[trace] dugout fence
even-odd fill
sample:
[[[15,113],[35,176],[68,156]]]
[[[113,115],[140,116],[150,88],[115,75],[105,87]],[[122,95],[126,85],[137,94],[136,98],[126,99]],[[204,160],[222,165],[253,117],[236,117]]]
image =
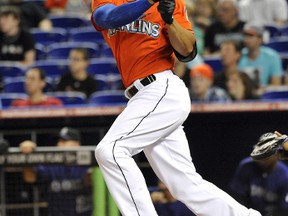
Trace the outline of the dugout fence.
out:
[[[60,149],[56,147],[37,147],[37,150],[29,154],[24,154],[19,152],[19,148],[14,147],[10,148],[8,153],[0,156],[0,216],[42,216],[49,215],[49,208],[53,207],[52,204],[57,207],[59,214],[54,216],[61,215],[61,208],[67,208],[76,209],[77,215],[108,216],[119,216],[119,212],[113,200],[108,191],[105,183],[94,156],[94,146],[82,146],[76,149]],[[37,166],[54,167],[64,167],[63,170],[68,170],[73,167],[77,168],[86,167],[91,171],[89,177],[91,177],[91,187],[81,187],[86,183],[75,180],[68,181],[64,180],[60,182],[55,181],[48,185],[40,182],[34,183],[26,183],[23,174],[25,169],[35,168]],[[47,192],[48,188],[53,188],[53,192],[62,190],[66,192],[65,197],[59,193],[63,197],[54,198],[56,203],[47,198]],[[76,188],[81,190],[81,195],[77,191],[75,202],[71,202],[70,198],[75,195]],[[72,210],[67,216],[74,214]],[[88,212],[91,207],[91,214]]]

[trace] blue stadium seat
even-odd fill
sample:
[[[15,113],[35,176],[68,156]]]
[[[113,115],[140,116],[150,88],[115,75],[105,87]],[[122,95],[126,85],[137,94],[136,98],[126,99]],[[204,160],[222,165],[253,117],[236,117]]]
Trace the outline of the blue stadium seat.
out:
[[[67,40],[68,38],[68,32],[64,28],[54,27],[51,31],[47,32],[48,31],[44,31],[38,28],[32,28],[30,31],[33,36],[36,43],[38,43],[42,44],[46,46],[53,43],[58,42],[56,43],[68,41]]]
[[[35,43],[36,56],[36,60],[42,60],[46,59],[46,53],[47,55],[46,50],[46,46],[42,44],[38,43]]]
[[[282,53],[280,54],[283,70],[288,72],[288,50],[287,53]]]
[[[53,24],[53,27],[69,28],[76,28],[81,27],[86,25],[87,21],[87,19],[81,16],[71,15],[72,14],[58,15],[52,15],[50,14],[48,18],[50,19]]]
[[[16,99],[27,98],[28,96],[26,94],[22,93],[0,93],[0,98],[2,106],[2,108],[7,108],[11,105],[12,101]]]
[[[6,82],[4,84],[3,92],[6,93],[25,93],[25,89],[24,84],[25,77],[17,77],[17,78],[6,80]]]
[[[23,76],[24,76],[24,72],[25,68],[20,65],[19,65],[14,62],[8,61],[0,61],[0,71],[3,78],[3,79],[16,77]]]
[[[210,65],[213,69],[214,73],[218,73],[221,72],[222,68],[222,65],[220,57],[216,56],[213,56],[209,57],[211,56],[207,57],[209,56],[203,58],[204,62],[205,63]]]
[[[69,71],[69,65],[68,60],[61,60],[53,59],[51,60],[40,60],[35,62],[31,67],[38,67],[45,71],[47,77],[55,78],[59,78],[62,74],[68,71]]]
[[[85,94],[81,92],[47,92],[46,95],[49,96],[55,97],[61,100],[64,104],[65,105],[78,105],[87,104],[87,98]]]
[[[5,83],[4,82],[3,93],[25,93],[25,77],[17,77],[15,78],[7,79]],[[44,90],[44,92],[49,91],[53,89],[53,85],[51,81],[51,79],[47,78],[46,81],[46,86]]]
[[[280,36],[281,32],[279,26],[275,25],[268,25],[264,26],[265,30],[267,30],[269,34],[269,37],[270,39],[276,36]]]
[[[125,96],[124,93],[124,91],[120,90],[108,90],[106,91],[101,91],[93,93],[90,97],[89,104],[95,106],[122,106],[127,104],[128,100]]]
[[[99,48],[97,44],[92,42],[63,42],[61,43],[56,43],[52,44],[47,47],[47,59],[68,59],[70,50],[74,48],[85,48],[88,50],[90,57],[91,58],[95,58],[99,57],[100,53],[100,52]]]
[[[264,100],[277,100],[288,99],[288,87],[282,86],[277,88],[275,87],[276,88],[266,90],[261,96],[261,99]]]
[[[287,53],[288,51],[288,36],[282,36],[278,37],[275,37],[269,41],[269,42],[265,44],[266,46],[271,48],[275,50],[280,53]]]
[[[40,60],[35,62],[31,67],[37,67],[42,69],[45,73],[47,78],[51,84],[51,89],[54,89],[62,74],[69,71],[68,61],[66,60],[58,60],[55,59],[51,60]]]
[[[104,45],[101,50],[101,57],[113,57],[114,58],[111,48],[105,45]]]
[[[288,36],[288,25],[283,27],[280,29],[280,35],[284,36]]]
[[[107,80],[106,75],[105,75],[99,74],[101,75],[95,75],[94,77],[97,83],[97,90],[101,91],[105,90],[109,90],[109,86]]]
[[[93,75],[104,74],[106,75],[111,74],[119,74],[119,72],[114,58],[97,58],[95,59],[91,59],[89,63],[89,65],[87,69],[88,72]]]
[[[99,44],[101,44],[105,43],[105,41],[103,37],[101,32],[97,32],[94,28],[90,27],[80,27],[82,28],[72,29],[69,32],[69,39],[70,41],[83,42],[95,42]]]
[[[102,91],[105,90],[119,90],[122,85],[122,80],[119,74],[111,74],[107,75],[101,74],[97,74],[99,75],[95,75],[94,77],[97,82],[97,86],[98,90]]]

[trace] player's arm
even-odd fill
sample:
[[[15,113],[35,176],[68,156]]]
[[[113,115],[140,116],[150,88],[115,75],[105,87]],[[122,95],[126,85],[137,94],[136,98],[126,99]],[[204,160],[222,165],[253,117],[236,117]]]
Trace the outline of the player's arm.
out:
[[[138,0],[136,1],[124,4],[117,6],[113,4],[106,4],[95,9],[92,14],[92,20],[95,24],[103,29],[117,28],[118,27],[131,23],[131,22],[136,20],[143,15],[143,13],[147,10],[154,4],[153,0]]]
[[[193,32],[184,28],[174,19],[173,23],[171,25],[167,25],[168,33],[170,42],[178,59],[181,61],[189,61],[193,59],[196,55],[197,53],[196,42],[195,37]]]
[[[25,182],[30,183],[35,183],[37,179],[37,175],[34,168],[32,167],[24,167],[23,170],[23,177]],[[25,140],[27,141],[24,141],[19,144],[19,148],[22,153],[27,154],[31,153],[37,146],[36,143],[33,142],[29,140]]]
[[[175,0],[160,0],[157,8],[163,20],[166,24],[168,32],[170,42],[174,50],[175,54],[180,61],[191,61],[195,57],[197,53],[195,35],[194,37],[194,32],[183,27],[179,24],[177,20],[173,18],[173,14],[175,9]]]

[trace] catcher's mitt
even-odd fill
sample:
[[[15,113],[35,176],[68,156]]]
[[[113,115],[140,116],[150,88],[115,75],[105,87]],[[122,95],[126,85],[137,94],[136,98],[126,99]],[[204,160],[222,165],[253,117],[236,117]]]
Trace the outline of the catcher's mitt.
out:
[[[284,135],[278,136],[275,134],[270,132],[262,135],[259,139],[253,150],[250,155],[254,160],[263,160],[268,158],[273,155],[277,155],[280,159],[287,158],[287,152],[283,150],[283,143],[287,141],[287,135]]]

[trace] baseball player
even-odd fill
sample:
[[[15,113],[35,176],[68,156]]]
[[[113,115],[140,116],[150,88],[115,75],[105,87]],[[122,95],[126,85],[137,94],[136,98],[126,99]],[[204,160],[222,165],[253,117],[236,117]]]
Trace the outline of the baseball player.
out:
[[[107,43],[112,50],[122,77],[123,83],[126,88],[125,95],[130,99],[126,108],[117,118],[103,139],[96,147],[95,154],[98,163],[102,171],[108,187],[123,216],[157,216],[143,175],[132,157],[143,150],[154,171],[176,199],[185,203],[188,208],[197,215],[208,216],[257,216],[262,215],[254,210],[248,209],[237,202],[230,196],[212,184],[204,180],[196,171],[190,155],[189,146],[182,125],[190,112],[191,106],[188,90],[182,80],[173,73],[175,56],[181,61],[191,61],[197,54],[194,33],[190,23],[187,18],[185,7],[183,0],[135,0],[92,0],[92,22],[97,31],[101,31]]]
[[[230,184],[230,188],[231,192],[238,201],[244,204],[246,204],[260,211],[263,216],[270,216],[274,215],[281,216],[288,216],[288,202],[287,198],[288,194],[288,169],[287,165],[283,162],[278,160],[277,155],[272,155],[264,160],[258,160],[254,161],[251,157],[244,158],[239,164],[234,175]],[[267,135],[265,133],[262,137]],[[257,145],[254,147],[257,148]]]

